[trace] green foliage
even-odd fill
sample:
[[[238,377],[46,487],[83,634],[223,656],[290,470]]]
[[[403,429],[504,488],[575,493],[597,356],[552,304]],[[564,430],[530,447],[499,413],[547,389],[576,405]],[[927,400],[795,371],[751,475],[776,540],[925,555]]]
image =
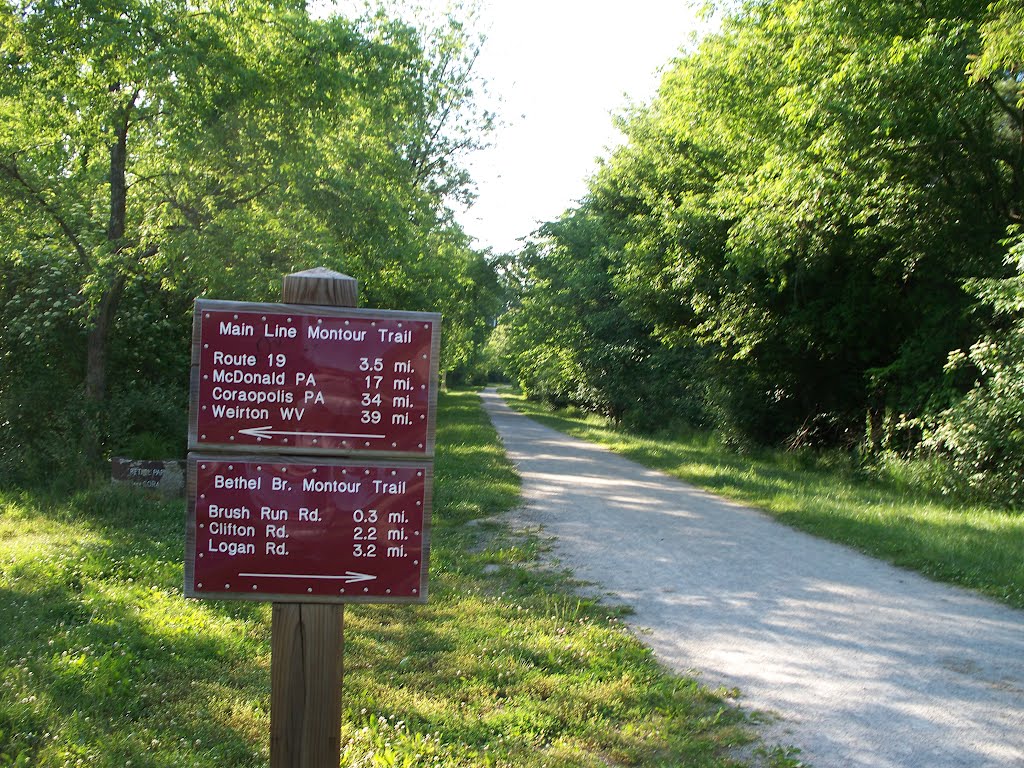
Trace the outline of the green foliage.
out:
[[[674,419],[694,424],[703,418],[703,393],[698,382],[703,358],[693,349],[669,349],[653,337],[650,330],[627,313],[609,274],[610,235],[600,218],[586,204],[540,229],[539,238],[518,255],[508,274],[518,283],[513,289],[517,303],[501,318],[499,354],[507,371],[530,396],[557,405],[575,404],[616,421],[652,427],[672,408]]]
[[[73,315],[80,310],[80,301],[74,295],[74,281],[67,263],[61,260],[48,261],[39,253],[11,254],[0,250],[0,316],[3,327],[0,337],[0,484],[44,479],[51,474],[54,466],[66,467],[72,476],[86,469],[81,456],[78,439],[82,401],[81,384],[84,362],[75,352],[84,342],[84,335]],[[32,323],[22,318],[36,318]]]
[[[972,383],[968,373],[950,377],[943,373],[949,350],[968,348],[991,321],[992,308],[962,287],[970,281],[1006,278],[1000,241],[1024,206],[1023,126],[1012,53],[1019,38],[1019,4],[970,0],[930,3],[771,0],[743,3],[725,16],[721,30],[670,63],[654,101],[621,119],[628,140],[597,170],[578,216],[591,222],[594,238],[570,260],[547,239],[523,256],[530,277],[509,320],[510,372],[526,391],[617,416],[616,402],[660,377],[637,362],[659,358],[662,348],[678,354],[669,374],[701,423],[712,421],[730,444],[864,446],[874,453],[886,446],[910,448],[921,433],[903,426],[949,405]],[[647,423],[664,423],[678,407],[659,382],[656,395],[637,400]],[[581,294],[575,303],[548,289],[546,269]],[[602,289],[597,301],[583,301],[593,285]],[[599,376],[603,359],[618,375]]]
[[[1024,8],[1012,0],[997,0],[990,4],[986,18],[981,27],[982,45],[980,54],[971,62],[969,72],[978,81],[988,81],[996,88],[1000,89],[1009,104],[1015,104],[1019,108],[1024,106],[1024,91],[1016,75],[1024,70]]]
[[[311,19],[303,3],[271,1],[182,3],[177,0],[117,3],[4,0],[0,7],[0,285],[5,300],[0,308],[0,463],[6,480],[45,476],[57,464],[74,461],[87,465],[130,444],[134,430],[151,431],[147,444],[177,450],[179,421],[168,410],[181,407],[187,382],[191,301],[198,295],[241,300],[278,300],[281,275],[319,265],[357,277],[363,305],[445,313],[443,371],[472,367],[487,334],[486,317],[494,314],[494,271],[452,219],[446,204],[465,195],[468,180],[460,158],[480,142],[492,119],[474,106],[476,41],[457,19],[424,30],[378,12],[359,19]]]
[[[717,352],[726,389],[748,393],[739,402],[775,416],[747,432],[757,439],[775,441],[821,415],[833,414],[848,425],[858,424],[868,408],[920,411],[930,395],[917,384],[938,379],[946,351],[970,333],[960,278],[997,273],[996,245],[1001,225],[995,202],[1003,190],[991,188],[982,172],[994,168],[988,104],[962,77],[968,27],[958,18],[923,18],[907,5],[881,6],[871,15],[846,14],[837,4],[772,3],[726,24],[724,31],[668,72],[652,116],[640,120],[635,150],[657,158],[658,146],[678,147],[685,160],[656,174],[666,180],[644,195],[640,215],[654,233],[624,251],[626,270],[658,268],[653,280],[623,280],[625,291],[667,291],[674,311],[664,322],[667,338],[689,335]],[[633,176],[632,149],[621,159],[613,157],[600,192],[614,214],[621,208],[620,189],[633,200],[645,177]]]
[[[965,353],[959,349],[950,356],[949,369],[977,373],[974,385],[963,398],[932,420],[921,449],[944,463],[943,487],[955,492],[966,492],[1000,500],[1021,509],[1024,504],[1024,490],[1019,479],[1024,475],[1024,233],[1017,222],[1008,230],[1006,262],[1011,274],[1003,279],[976,279],[968,282],[969,291],[996,316],[993,328]],[[1012,220],[1019,222],[1024,171],[1020,167],[1020,146],[1024,138],[1024,88],[1020,87],[1024,69],[1024,12],[1016,2],[993,2],[981,28],[982,46],[980,55],[970,64],[970,74],[1000,106],[995,122],[1008,147],[1015,147],[1017,165],[1007,161],[1007,170],[1016,193],[1009,201]]]
[[[922,444],[923,451],[933,452],[946,462],[947,471],[943,477],[944,487],[954,492],[968,492],[1024,509],[1024,486],[1020,483],[1024,473],[1024,235],[1018,234],[1012,241],[1008,261],[1016,268],[1016,276],[1002,280],[976,281],[973,286],[981,301],[993,307],[997,315],[1009,321],[1008,327],[972,345],[967,353],[957,352],[950,357],[950,368],[971,367],[978,372],[978,379],[973,388],[953,406],[939,414]]]

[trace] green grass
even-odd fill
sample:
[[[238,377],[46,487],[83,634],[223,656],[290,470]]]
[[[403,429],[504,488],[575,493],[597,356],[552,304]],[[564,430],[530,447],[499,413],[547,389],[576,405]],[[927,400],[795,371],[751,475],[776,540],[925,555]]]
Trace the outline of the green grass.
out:
[[[473,393],[442,395],[439,419],[429,604],[347,606],[342,745],[344,766],[736,766],[729,750],[750,740],[750,727],[728,698],[666,673],[609,608],[575,596],[566,575],[538,567],[539,541],[486,519],[517,504],[518,481]],[[183,506],[102,484],[71,496],[12,490],[0,492],[0,766],[174,767],[265,766],[269,760],[270,605],[254,603],[185,600],[182,595]],[[776,749],[773,765],[793,764]]]
[[[1017,608],[1024,608],[1024,515],[1003,509],[949,499],[907,481],[886,480],[859,472],[851,461],[837,454],[818,456],[808,453],[761,452],[741,455],[725,448],[709,434],[696,434],[644,437],[613,429],[600,418],[574,413],[556,413],[523,397],[505,394],[507,402],[517,410],[563,432],[602,444],[644,465],[662,471],[729,498],[758,507],[791,526],[849,546],[936,579],[974,589]]]

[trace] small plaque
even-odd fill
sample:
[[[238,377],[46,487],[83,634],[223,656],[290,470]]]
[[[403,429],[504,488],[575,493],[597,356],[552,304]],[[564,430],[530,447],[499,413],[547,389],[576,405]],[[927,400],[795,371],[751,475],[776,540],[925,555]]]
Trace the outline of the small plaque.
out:
[[[183,495],[185,483],[185,462],[178,460],[139,460],[117,457],[111,459],[111,480],[115,483],[153,490],[170,497]]]

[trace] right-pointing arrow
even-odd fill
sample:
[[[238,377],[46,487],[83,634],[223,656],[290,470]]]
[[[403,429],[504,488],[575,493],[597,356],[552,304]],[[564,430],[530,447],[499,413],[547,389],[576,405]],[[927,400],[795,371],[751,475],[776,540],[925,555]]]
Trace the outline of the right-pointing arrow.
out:
[[[342,578],[348,583],[352,583],[371,580],[375,580],[378,576],[350,571],[347,571],[345,575]]]
[[[348,571],[343,575],[296,574],[243,572],[238,576],[247,577],[272,578],[301,579],[341,580],[350,583],[373,580],[377,579],[376,575]]]

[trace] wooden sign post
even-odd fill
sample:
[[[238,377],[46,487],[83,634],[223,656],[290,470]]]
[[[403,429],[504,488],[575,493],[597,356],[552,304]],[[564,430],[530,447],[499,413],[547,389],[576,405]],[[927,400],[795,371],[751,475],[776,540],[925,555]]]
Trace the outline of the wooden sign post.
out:
[[[340,764],[341,696],[344,667],[343,662],[344,605],[289,603],[275,602],[272,607],[271,712],[270,768],[337,768]],[[354,307],[358,304],[358,284],[354,278],[322,269],[284,276],[282,299],[285,303]]]
[[[339,768],[344,602],[421,602],[426,601],[440,315],[426,313],[357,310],[357,280],[324,268],[284,276],[282,305],[196,300],[189,449],[188,467],[185,595],[194,598],[272,601],[271,768]]]

